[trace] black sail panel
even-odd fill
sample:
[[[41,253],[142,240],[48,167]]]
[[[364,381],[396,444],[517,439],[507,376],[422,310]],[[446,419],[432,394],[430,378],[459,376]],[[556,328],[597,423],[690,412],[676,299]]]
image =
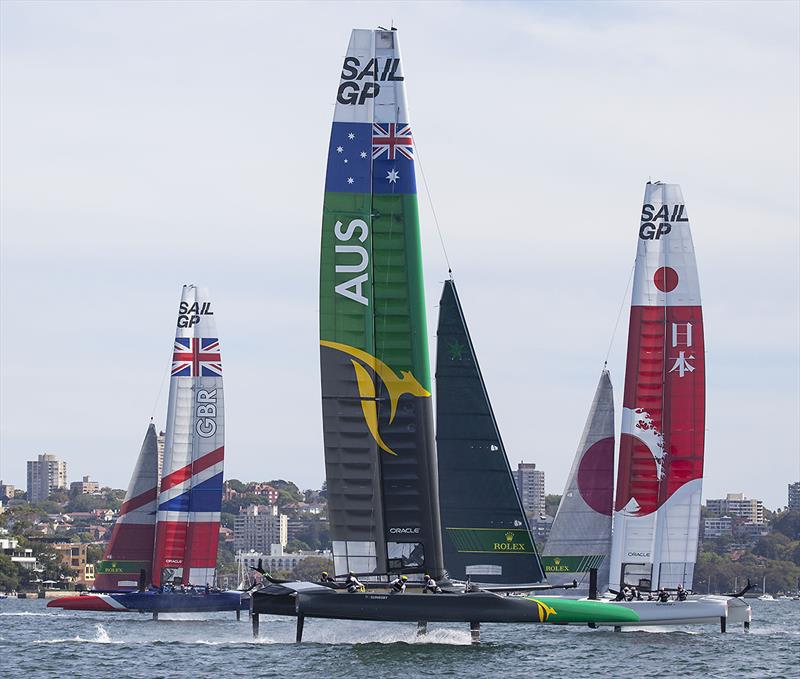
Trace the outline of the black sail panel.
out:
[[[537,583],[543,580],[541,562],[513,478],[506,453],[490,403],[454,283],[450,280],[445,282],[440,304],[437,340],[436,389],[437,446],[443,544],[445,567],[451,578],[493,584]]]

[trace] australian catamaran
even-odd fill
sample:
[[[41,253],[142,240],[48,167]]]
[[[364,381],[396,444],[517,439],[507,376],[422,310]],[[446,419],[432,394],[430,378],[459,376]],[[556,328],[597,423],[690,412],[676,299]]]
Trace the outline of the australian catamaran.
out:
[[[354,30],[343,64],[330,143],[323,212],[320,288],[320,317],[323,424],[330,521],[336,576],[353,572],[371,580],[384,591],[344,594],[337,587],[305,582],[274,583],[253,594],[254,630],[261,612],[298,616],[298,640],[306,616],[368,620],[463,621],[477,626],[481,621],[571,623],[633,621],[637,616],[626,609],[591,602],[539,597],[503,597],[485,590],[428,595],[413,592],[394,597],[385,592],[387,575],[405,574],[413,584],[426,572],[439,581],[447,577],[442,542],[423,288],[412,131],[407,110],[404,78],[396,30]],[[539,562],[529,541],[529,553]]]

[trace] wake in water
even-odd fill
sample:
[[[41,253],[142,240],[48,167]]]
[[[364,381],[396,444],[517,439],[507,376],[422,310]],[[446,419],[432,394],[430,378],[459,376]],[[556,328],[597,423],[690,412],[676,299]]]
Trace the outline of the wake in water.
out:
[[[79,635],[71,638],[66,638],[47,640],[34,640],[33,643],[38,644],[80,643],[111,644],[123,644],[127,642],[119,640],[112,640],[103,625],[97,624],[95,627],[96,633],[94,637],[90,639],[84,638]]]

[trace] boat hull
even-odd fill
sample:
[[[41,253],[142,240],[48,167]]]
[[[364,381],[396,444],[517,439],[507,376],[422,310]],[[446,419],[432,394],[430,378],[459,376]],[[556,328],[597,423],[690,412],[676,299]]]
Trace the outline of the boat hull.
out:
[[[605,605],[626,608],[637,614],[639,621],[634,623],[624,622],[618,625],[625,626],[652,626],[702,624],[719,624],[721,618],[725,618],[728,623],[749,623],[751,619],[751,609],[742,599],[720,596],[699,596],[689,598],[684,601],[671,601],[667,602],[647,601],[618,602],[609,600],[601,601]],[[608,625],[602,622],[597,625]]]
[[[142,592],[103,593],[89,593],[77,596],[62,597],[48,602],[47,607],[74,610],[114,612],[192,613],[199,613],[243,610],[249,608],[249,596],[240,592],[183,593]]]
[[[306,586],[298,590],[291,585],[311,583],[293,583],[267,587],[254,593],[252,608],[254,614],[266,614],[371,621],[482,622],[570,624],[634,624],[639,622],[638,615],[627,607],[608,606],[601,602],[553,597],[503,596],[489,592],[426,594],[348,593],[323,587]]]

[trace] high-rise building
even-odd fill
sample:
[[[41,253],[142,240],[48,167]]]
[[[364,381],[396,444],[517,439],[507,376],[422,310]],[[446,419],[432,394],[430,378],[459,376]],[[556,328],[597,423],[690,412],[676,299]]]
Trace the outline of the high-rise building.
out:
[[[270,553],[271,545],[280,545],[284,548],[288,541],[288,519],[286,515],[279,514],[277,505],[251,505],[239,513],[234,519],[234,551],[255,551],[263,553]]]
[[[36,502],[47,499],[51,493],[57,489],[67,489],[67,463],[59,460],[54,454],[39,454],[37,460],[27,461],[27,493],[29,502]]]
[[[788,506],[789,510],[800,510],[800,481],[788,484]],[[0,490],[3,488],[0,485]]]
[[[82,477],[82,481],[70,482],[70,491],[75,494],[92,494],[100,492],[100,486],[99,482],[91,480],[89,475],[87,475]]]
[[[526,515],[537,518],[545,513],[545,472],[536,469],[535,463],[520,462],[514,474],[515,481]]]
[[[726,515],[732,517],[736,517],[744,519],[746,523],[760,524],[764,524],[764,513],[763,502],[760,500],[745,498],[742,493],[728,493],[725,499],[710,499],[706,501],[706,506],[709,511],[721,517]]]

